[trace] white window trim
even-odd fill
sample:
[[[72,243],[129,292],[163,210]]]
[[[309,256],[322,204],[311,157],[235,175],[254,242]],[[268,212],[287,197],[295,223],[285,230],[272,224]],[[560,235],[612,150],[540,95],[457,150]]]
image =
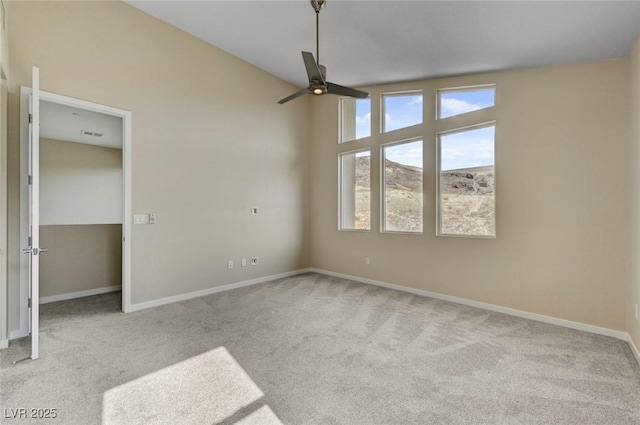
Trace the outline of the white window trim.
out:
[[[370,100],[370,106],[369,111],[370,115],[373,103],[371,96],[369,96],[363,99],[355,99],[351,97],[340,97],[338,104],[338,136],[337,140],[339,145],[363,140],[370,139],[373,132],[372,126],[372,122],[370,119],[369,128],[369,136],[347,140],[343,140],[343,128],[344,124],[343,119],[343,105],[345,100],[355,100],[356,102],[359,100]],[[357,108],[356,111],[354,119],[357,119]]]
[[[342,185],[343,175],[342,158],[344,155],[355,154],[362,152],[369,152],[370,162],[370,179],[369,212],[371,218],[371,182],[372,148],[368,147],[338,153],[338,231],[351,232],[366,233],[371,231],[371,219],[369,223],[369,229],[343,228],[343,196]]]

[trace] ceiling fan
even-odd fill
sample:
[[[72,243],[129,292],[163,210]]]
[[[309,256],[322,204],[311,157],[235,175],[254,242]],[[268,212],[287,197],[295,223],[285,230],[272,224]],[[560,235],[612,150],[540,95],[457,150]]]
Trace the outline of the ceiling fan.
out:
[[[351,88],[338,85],[327,81],[326,78],[326,67],[319,64],[319,16],[320,10],[326,5],[326,0],[310,0],[312,6],[316,14],[316,52],[317,62],[314,58],[312,53],[303,51],[302,55],[309,81],[309,86],[277,102],[283,104],[305,94],[310,94],[321,95],[326,93],[357,98],[364,98],[368,97],[368,93]]]

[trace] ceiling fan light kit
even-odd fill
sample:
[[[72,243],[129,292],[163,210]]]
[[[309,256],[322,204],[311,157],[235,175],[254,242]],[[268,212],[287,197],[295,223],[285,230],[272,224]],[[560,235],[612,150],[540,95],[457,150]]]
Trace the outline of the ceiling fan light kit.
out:
[[[368,93],[351,88],[342,86],[326,81],[326,67],[319,64],[319,16],[320,10],[326,5],[326,0],[310,0],[312,6],[316,14],[316,60],[312,53],[303,51],[302,54],[309,82],[309,86],[277,102],[283,104],[300,96],[307,94],[322,95],[327,93],[344,96],[359,98],[364,98],[368,97]]]

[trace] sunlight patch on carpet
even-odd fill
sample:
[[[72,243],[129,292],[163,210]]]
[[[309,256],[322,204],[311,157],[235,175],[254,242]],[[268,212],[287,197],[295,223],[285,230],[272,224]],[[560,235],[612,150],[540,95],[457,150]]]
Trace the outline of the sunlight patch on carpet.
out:
[[[281,424],[277,417],[268,407],[257,402],[264,397],[263,393],[224,346],[157,371],[107,391],[103,395],[102,425],[169,424],[217,424],[233,417],[235,423],[250,424],[254,423],[273,424]],[[247,409],[251,405],[256,407]]]

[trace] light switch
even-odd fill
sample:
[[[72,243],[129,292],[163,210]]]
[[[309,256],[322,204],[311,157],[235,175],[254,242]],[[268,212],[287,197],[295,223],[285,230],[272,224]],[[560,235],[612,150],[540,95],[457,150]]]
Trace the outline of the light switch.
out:
[[[150,218],[149,219],[149,214],[134,214],[134,224],[149,224]]]

